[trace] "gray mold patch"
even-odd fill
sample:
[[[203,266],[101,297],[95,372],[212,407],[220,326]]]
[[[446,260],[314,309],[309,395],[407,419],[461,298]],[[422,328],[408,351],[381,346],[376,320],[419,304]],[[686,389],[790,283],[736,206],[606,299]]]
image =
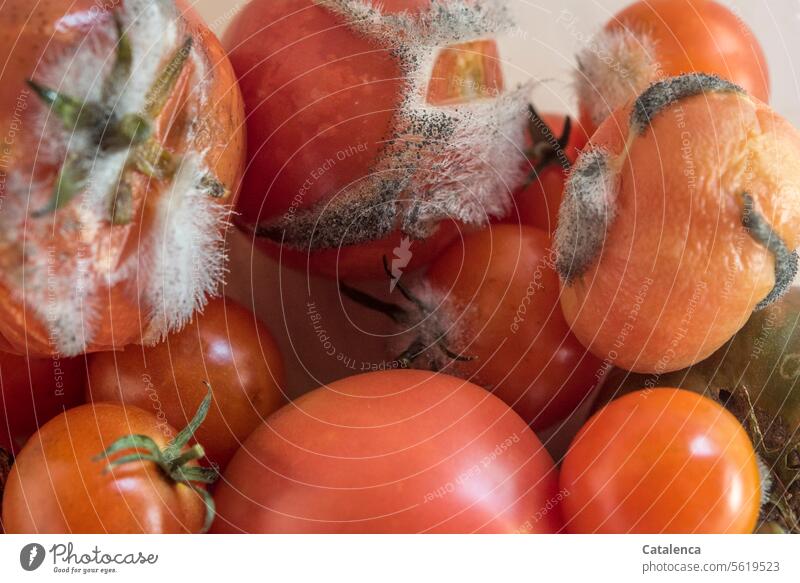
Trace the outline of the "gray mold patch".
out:
[[[556,267],[563,281],[568,285],[583,275],[600,253],[608,230],[616,215],[616,205],[618,178],[610,163],[609,153],[601,149],[593,149],[584,153],[576,163],[565,187],[564,199],[560,210],[555,242],[557,256]]]
[[[755,203],[752,197],[745,193],[743,197],[743,205],[742,224],[752,238],[771,252],[775,259],[775,285],[767,297],[758,304],[755,310],[762,310],[783,297],[792,285],[798,273],[798,252],[791,251],[780,236],[774,230],[764,217],[755,208]]]
[[[689,97],[710,93],[736,93],[745,94],[745,90],[733,83],[716,76],[702,73],[693,73],[660,81],[653,84],[638,97],[634,104],[630,120],[631,130],[637,134],[641,134],[647,129],[654,118],[671,105]]]
[[[512,205],[512,193],[525,179],[524,136],[530,84],[492,98],[458,105],[434,106],[427,102],[428,85],[435,62],[442,47],[493,35],[511,25],[506,3],[495,0],[476,1],[472,0],[433,1],[430,9],[419,14],[405,12],[386,15],[365,0],[318,0],[318,4],[334,12],[354,30],[390,51],[397,58],[406,80],[391,132],[369,177],[336,195],[337,199],[260,225],[256,232],[297,248],[320,249],[356,244],[377,239],[398,228],[415,237],[423,238],[431,234],[441,220],[452,219],[474,226],[485,226],[491,217],[505,217]],[[379,207],[394,211],[383,215],[375,209]]]

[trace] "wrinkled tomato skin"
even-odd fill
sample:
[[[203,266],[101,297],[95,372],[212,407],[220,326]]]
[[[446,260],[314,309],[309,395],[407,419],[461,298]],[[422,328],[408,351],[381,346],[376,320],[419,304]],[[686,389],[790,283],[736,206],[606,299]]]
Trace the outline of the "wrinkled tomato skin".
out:
[[[564,163],[573,164],[589,139],[583,127],[573,120],[569,142],[566,148],[557,153],[555,161],[548,165],[536,176],[532,178],[530,183],[515,196],[516,209],[507,220],[543,230],[552,236],[555,232],[565,184],[568,173]],[[552,113],[545,113],[540,116],[556,139],[562,136],[567,117]]]
[[[205,381],[213,388],[214,402],[207,418],[195,435],[206,451],[208,460],[224,468],[245,439],[269,415],[283,405],[284,366],[277,344],[265,326],[248,310],[229,299],[215,299],[183,331],[170,335],[164,342],[152,347],[131,346],[120,352],[97,353],[89,357],[88,371],[87,398],[95,402],[120,402],[153,411],[172,427],[186,427],[208,392]]]
[[[0,59],[6,64],[0,71],[0,139],[8,139],[11,165],[35,159],[35,165],[25,180],[33,183],[53,181],[61,169],[46,160],[40,151],[51,139],[29,130],[37,126],[35,117],[50,115],[25,82],[46,71],[49,59],[74,51],[112,10],[120,9],[123,3],[88,0],[9,0],[0,7]],[[121,263],[139,251],[138,244],[157,228],[154,218],[156,202],[170,195],[170,189],[142,174],[132,189],[138,224],[103,226],[89,243],[74,234],[55,233],[58,222],[52,217],[28,219],[26,247],[42,253],[53,252],[56,265],[62,257],[84,257],[95,252],[87,272],[74,275],[74,285],[85,288],[84,334],[92,333],[83,352],[105,351],[140,341],[150,322],[136,289],[147,287],[151,273],[142,269],[135,278],[125,278],[102,266]],[[192,51],[208,67],[199,90],[179,81],[153,131],[171,152],[180,156],[190,151],[202,153],[205,163],[226,190],[218,202],[235,205],[245,164],[244,109],[236,78],[220,42],[186,0],[174,0],[180,20],[194,40]],[[26,295],[16,282],[0,281],[0,350],[45,358],[56,350],[42,307],[19,299]],[[0,271],[12,273],[19,269],[20,259],[5,243],[0,246]],[[191,123],[203,128],[192,142],[185,141],[182,131]],[[187,103],[202,102],[190,120],[186,119]],[[37,235],[37,220],[47,221],[50,228]],[[123,280],[112,286],[104,285],[108,279]],[[70,79],[64,78],[61,90],[67,91]],[[7,183],[0,187],[0,195],[9,187]],[[8,190],[10,195],[30,194]],[[112,63],[112,53],[103,63]]]
[[[48,423],[30,440],[17,459],[8,480],[3,501],[3,516],[6,533],[13,534],[160,534],[196,533],[201,530],[205,515],[205,506],[201,497],[186,485],[171,483],[159,468],[150,462],[132,462],[109,472],[104,471],[108,463],[93,459],[118,439],[129,434],[146,435],[164,448],[174,429],[164,427],[155,415],[138,408],[109,404],[89,404],[63,413]]]
[[[525,226],[495,225],[489,229],[470,235],[454,244],[432,263],[427,273],[428,281],[442,299],[444,310],[455,320],[444,328],[456,327],[464,343],[458,348],[473,361],[458,364],[458,368],[473,382],[489,389],[511,407],[536,430],[544,429],[563,419],[579,407],[595,387],[602,363],[582,346],[570,331],[559,307],[560,285],[554,266],[550,239],[544,231]]]
[[[217,517],[212,533],[385,533],[554,532],[562,525],[558,511],[541,512],[557,494],[553,462],[541,443],[521,419],[503,403],[479,387],[452,377],[420,371],[390,371],[352,377],[316,390],[280,410],[250,437],[228,468],[216,493]]]
[[[82,358],[68,359],[57,356],[49,359],[27,358],[0,352],[0,448],[16,455],[38,428],[59,414],[83,403],[83,398],[85,379],[85,362]]]
[[[688,391],[659,388],[633,393],[613,402],[592,417],[572,443],[563,464],[560,477],[560,487],[571,494],[564,501],[566,528],[570,533],[707,534],[752,534],[759,514],[761,493],[759,472],[752,444],[740,423],[725,409],[709,399]]]
[[[612,114],[593,135],[585,152],[597,149],[610,155],[607,178],[614,182],[613,217],[603,239],[580,273],[565,274],[561,297],[562,310],[576,337],[597,356],[627,371],[661,374],[683,369],[710,357],[743,327],[759,304],[776,286],[775,255],[743,226],[745,210],[742,193],[750,193],[756,210],[791,250],[800,247],[800,133],[790,122],[754,98],[735,92],[711,92],[682,98],[654,116],[642,134],[631,126],[633,104]],[[579,231],[605,228],[576,216],[569,228]],[[695,152],[690,171],[683,152]],[[562,249],[564,259],[575,251]],[[662,84],[658,91],[670,91]]]

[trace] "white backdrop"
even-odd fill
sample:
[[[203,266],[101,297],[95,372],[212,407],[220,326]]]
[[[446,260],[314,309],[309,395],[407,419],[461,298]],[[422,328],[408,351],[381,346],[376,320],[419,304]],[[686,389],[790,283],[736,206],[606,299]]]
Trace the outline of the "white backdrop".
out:
[[[611,16],[634,0],[508,0],[516,16],[520,31],[511,37],[502,40],[502,56],[507,62],[506,72],[508,80],[515,82],[532,78],[541,80],[542,84],[535,96],[539,109],[573,110],[574,101],[569,85],[570,72],[581,35],[589,35]],[[752,28],[765,49],[773,80],[773,104],[776,110],[800,126],[800,0],[717,0],[730,7]],[[247,0],[191,0],[219,35]],[[577,16],[573,30],[556,23],[562,10],[569,10]]]

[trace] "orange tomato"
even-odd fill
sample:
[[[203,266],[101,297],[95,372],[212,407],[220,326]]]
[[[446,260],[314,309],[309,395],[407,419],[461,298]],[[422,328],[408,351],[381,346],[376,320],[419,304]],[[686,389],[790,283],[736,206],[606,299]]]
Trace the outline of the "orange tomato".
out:
[[[746,432],[733,415],[709,399],[688,391],[660,388],[630,394],[611,403],[595,415],[578,434],[566,455],[560,477],[561,490],[570,494],[564,498],[564,512],[567,530],[573,533],[697,534],[752,533],[760,513],[761,487],[755,452]]]
[[[632,4],[614,16],[579,56],[576,75],[582,124],[591,134],[615,110],[624,106],[656,80],[693,72],[717,75],[738,84],[761,101],[768,102],[770,95],[770,78],[763,50],[752,31],[733,11],[712,0],[642,0]]]
[[[558,269],[563,280],[562,309],[574,333],[598,357],[627,370],[658,374],[685,368],[708,357],[741,329],[756,308],[776,300],[795,278],[800,230],[800,134],[789,122],[730,83],[714,77],[693,74],[657,83],[629,106],[615,113],[599,128],[573,168],[565,192],[556,239]]]
[[[170,1],[114,3],[113,10],[102,10],[94,0],[11,0],[3,4],[0,25],[0,60],[7,64],[0,73],[0,135],[4,173],[0,188],[5,207],[0,215],[0,350],[41,357],[57,351],[68,356],[157,339],[180,327],[217,287],[224,270],[223,230],[236,194],[244,162],[243,105],[233,72],[219,42],[194,12]]]
[[[207,510],[202,496],[188,484],[175,481],[160,467],[151,461],[131,461],[108,470],[108,460],[97,457],[120,438],[129,435],[142,436],[163,449],[176,432],[153,414],[137,408],[111,404],[83,405],[64,413],[49,422],[31,439],[17,458],[7,482],[3,503],[3,521],[8,534],[77,534],[198,533],[202,530]],[[115,453],[116,457],[145,452],[142,448],[130,447]]]
[[[470,359],[452,364],[452,368],[467,379],[490,390],[515,410],[522,418],[536,429],[544,429],[572,413],[590,393],[601,376],[601,363],[582,346],[570,331],[559,306],[559,283],[549,237],[542,231],[525,226],[496,225],[489,229],[466,237],[464,241],[455,243],[432,263],[427,273],[427,280],[438,302],[430,319],[443,318],[440,327],[454,343],[450,348]]]
[[[183,331],[171,335],[163,342],[152,347],[128,347],[125,351],[94,354],[89,358],[87,396],[94,402],[120,402],[153,411],[165,423],[174,427],[182,427],[186,425],[206,395],[205,380],[212,386],[214,403],[206,420],[196,433],[197,440],[205,447],[208,460],[224,468],[242,443],[264,418],[283,405],[284,366],[277,344],[265,326],[248,310],[228,299],[213,300]]]

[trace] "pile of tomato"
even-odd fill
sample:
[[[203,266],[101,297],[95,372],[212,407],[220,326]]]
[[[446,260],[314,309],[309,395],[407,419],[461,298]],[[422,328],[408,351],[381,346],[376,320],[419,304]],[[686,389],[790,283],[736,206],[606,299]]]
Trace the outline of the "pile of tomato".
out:
[[[508,15],[500,1],[250,0],[219,42],[187,3],[126,0],[104,10],[89,1],[11,2],[0,6],[0,57],[15,64],[0,72],[0,265],[0,527],[10,533],[735,533],[800,532],[800,292],[795,286],[800,242],[800,132],[770,108],[767,62],[755,37],[735,15],[712,0],[651,0],[634,3],[610,20],[576,56],[577,119],[535,110],[528,87],[506,88],[495,36]],[[274,261],[328,280],[343,306],[362,306],[393,326],[379,371],[341,378],[294,399],[287,366],[305,363],[246,307],[225,296],[227,237],[234,228]],[[564,453],[555,444],[554,434],[572,438]]]

